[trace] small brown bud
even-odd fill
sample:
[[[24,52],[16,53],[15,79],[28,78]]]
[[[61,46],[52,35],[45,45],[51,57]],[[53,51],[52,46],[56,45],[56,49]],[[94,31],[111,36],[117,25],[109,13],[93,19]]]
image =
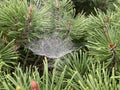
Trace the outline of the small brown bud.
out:
[[[112,51],[115,47],[115,45],[111,43],[109,45]]]
[[[71,27],[71,22],[69,20],[67,24],[68,28],[69,30]]]
[[[16,51],[21,47],[19,46],[21,45],[17,44],[13,46],[13,50]]]
[[[29,9],[28,16],[29,18],[33,10],[33,6],[31,5]]]
[[[104,22],[105,24],[109,23],[109,17],[106,17],[104,20]]]
[[[58,8],[59,10],[60,6],[60,2],[57,1],[56,4],[56,8]]]

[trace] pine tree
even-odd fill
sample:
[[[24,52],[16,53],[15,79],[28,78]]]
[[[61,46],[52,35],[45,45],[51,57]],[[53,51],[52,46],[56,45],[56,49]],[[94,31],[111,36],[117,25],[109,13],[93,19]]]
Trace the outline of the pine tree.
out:
[[[0,3],[0,90],[44,90],[120,90],[120,79],[119,81],[120,75],[119,59],[120,53],[120,40],[119,35],[120,33],[119,28],[120,22],[119,17],[120,13],[119,0],[110,0],[112,1],[106,0],[103,1],[99,0],[39,0],[1,0]],[[28,48],[28,43],[41,39],[44,39],[44,37],[51,37],[51,35],[57,35],[57,37],[63,38],[67,35],[70,39],[70,41],[74,43],[76,47],[80,47],[74,51],[61,57],[56,59],[52,58],[52,59],[39,55],[37,55]],[[80,8],[78,8],[78,4],[82,4]],[[81,13],[77,13],[80,11]]]

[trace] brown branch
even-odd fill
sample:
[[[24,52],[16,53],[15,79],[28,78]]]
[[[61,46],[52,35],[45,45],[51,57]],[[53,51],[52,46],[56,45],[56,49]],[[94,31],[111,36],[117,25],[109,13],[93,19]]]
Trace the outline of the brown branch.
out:
[[[5,40],[5,45],[7,45],[9,43],[7,34],[5,33],[4,32],[3,36]]]
[[[110,69],[110,73],[112,73],[113,66],[114,68],[117,61],[118,61],[118,57],[116,53],[115,49],[112,49],[113,58],[109,68]]]
[[[60,13],[59,9],[60,11],[60,2],[58,1],[57,0],[55,5],[56,9],[55,14],[56,23],[55,21],[56,25],[56,31],[59,31],[60,27],[59,23],[60,25],[60,19],[59,15],[60,17],[59,11]]]
[[[31,5],[29,9],[27,19],[24,32],[23,35],[23,39],[25,39],[25,41],[28,37],[29,32],[31,24],[32,19],[31,16],[31,15],[33,11],[33,6]]]
[[[116,62],[118,59],[118,57],[115,50],[115,46],[111,41],[107,28],[108,27],[106,27],[109,22],[109,18],[107,16],[104,20],[104,25],[103,30],[106,38],[109,44],[110,50],[112,51],[113,57],[112,61],[110,65],[110,69],[109,67],[110,71],[111,72],[112,72],[112,68],[115,67]]]

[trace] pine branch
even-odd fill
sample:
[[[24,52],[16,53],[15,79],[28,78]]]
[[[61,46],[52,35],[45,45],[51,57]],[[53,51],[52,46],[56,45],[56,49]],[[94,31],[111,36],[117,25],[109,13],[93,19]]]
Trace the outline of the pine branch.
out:
[[[118,57],[116,53],[115,46],[116,45],[112,44],[109,34],[108,35],[107,25],[109,22],[109,17],[108,17],[104,19],[104,26],[103,30],[109,45],[112,53],[113,54],[113,58],[111,62],[110,68],[110,72],[112,72],[112,68],[115,67],[117,60],[118,62]]]
[[[26,22],[25,29],[23,35],[23,40],[27,41],[25,40],[29,38],[28,37],[31,25],[32,19],[31,15],[33,10],[33,6],[31,5],[29,9]]]

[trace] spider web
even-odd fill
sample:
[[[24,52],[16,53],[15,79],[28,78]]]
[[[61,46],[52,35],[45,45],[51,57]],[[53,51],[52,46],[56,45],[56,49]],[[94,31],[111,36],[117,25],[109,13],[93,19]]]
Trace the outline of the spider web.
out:
[[[35,40],[31,42],[28,44],[28,48],[36,54],[39,55],[45,56],[49,58],[59,58],[77,49],[72,42],[68,37],[64,39],[60,37],[53,34],[52,35],[48,37],[44,37],[41,39]]]

